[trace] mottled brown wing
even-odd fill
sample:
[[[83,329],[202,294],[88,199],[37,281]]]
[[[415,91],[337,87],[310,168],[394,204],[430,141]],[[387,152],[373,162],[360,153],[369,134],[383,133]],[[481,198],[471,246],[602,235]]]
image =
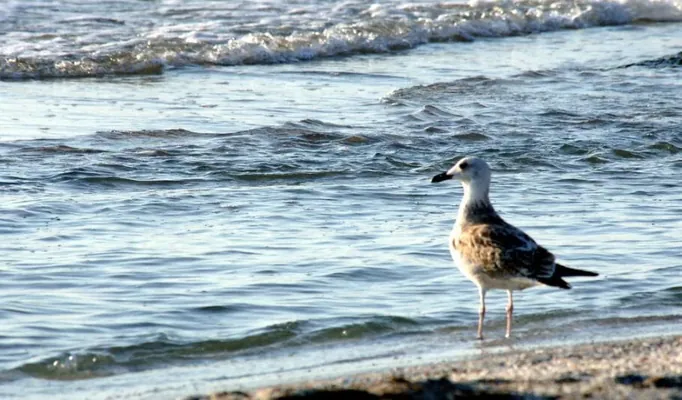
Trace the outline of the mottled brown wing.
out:
[[[470,262],[480,266],[492,275],[506,276],[510,275],[527,277],[531,279],[548,278],[553,275],[555,267],[555,258],[550,252],[538,244],[530,237],[518,229],[508,224],[476,224],[465,226],[454,244],[459,252]]]

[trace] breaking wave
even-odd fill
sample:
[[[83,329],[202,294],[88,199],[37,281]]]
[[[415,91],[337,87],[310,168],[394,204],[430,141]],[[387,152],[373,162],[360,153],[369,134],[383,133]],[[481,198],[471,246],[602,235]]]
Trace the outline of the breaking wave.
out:
[[[11,52],[0,49],[0,79],[9,80],[92,77],[108,75],[136,75],[159,74],[165,69],[190,65],[218,65],[225,66],[259,64],[289,63],[329,57],[371,53],[384,53],[408,49],[430,42],[449,41],[470,41],[480,38],[499,38],[566,29],[576,29],[643,22],[667,22],[682,21],[682,3],[678,0],[522,0],[516,1],[458,3],[384,5],[376,4],[363,9],[351,9],[342,19],[327,25],[320,22],[283,29],[279,26],[265,27],[260,30],[243,34],[236,32],[217,34],[191,32],[175,33],[170,28],[164,31],[138,32],[137,39],[122,38],[120,43],[92,44],[82,47],[80,51],[51,55]]]

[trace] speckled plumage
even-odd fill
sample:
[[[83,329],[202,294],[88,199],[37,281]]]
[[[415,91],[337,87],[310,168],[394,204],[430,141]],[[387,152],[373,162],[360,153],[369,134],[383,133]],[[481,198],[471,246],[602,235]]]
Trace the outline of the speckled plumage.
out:
[[[507,338],[511,333],[511,318],[513,307],[512,291],[543,284],[569,290],[570,285],[561,278],[568,276],[596,276],[596,273],[568,268],[556,263],[554,255],[535,241],[521,230],[506,222],[497,214],[489,199],[490,171],[488,164],[482,160],[474,157],[468,157],[461,160],[449,170],[433,178],[432,182],[438,182],[449,179],[455,178],[461,181],[464,188],[464,195],[460,205],[458,215],[449,240],[449,246],[453,259],[460,270],[479,287],[481,305],[479,317],[478,337],[482,339],[482,325],[485,312],[485,293],[491,289],[503,289],[508,291],[509,301],[507,308]]]
[[[485,273],[497,279],[520,277],[537,280],[539,278],[549,278],[553,275],[555,268],[555,257],[543,247],[536,244],[533,239],[516,228],[503,222],[496,224],[465,224],[459,234],[452,239],[455,251],[459,252],[461,257],[466,258],[470,263],[480,266]]]

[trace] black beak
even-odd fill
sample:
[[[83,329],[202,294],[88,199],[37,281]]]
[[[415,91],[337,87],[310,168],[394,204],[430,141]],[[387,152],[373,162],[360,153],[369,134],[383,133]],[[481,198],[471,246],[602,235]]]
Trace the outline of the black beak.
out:
[[[433,177],[431,181],[432,183],[436,183],[451,179],[454,177],[452,175],[448,175],[447,172],[443,172],[443,173],[437,175]]]

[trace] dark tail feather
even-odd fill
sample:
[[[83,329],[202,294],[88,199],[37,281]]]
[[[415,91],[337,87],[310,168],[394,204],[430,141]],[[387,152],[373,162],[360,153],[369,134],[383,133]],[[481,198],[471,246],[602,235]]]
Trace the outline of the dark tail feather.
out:
[[[591,277],[598,276],[598,273],[593,272],[584,270],[569,268],[557,263],[556,266],[554,276],[562,277],[585,276],[589,276]]]
[[[546,285],[560,288],[565,289],[570,289],[571,287],[569,283],[561,278],[567,277],[582,276],[592,276],[590,277],[598,276],[598,274],[594,272],[570,268],[559,264],[556,264],[555,270],[553,276],[549,278],[539,278],[538,281]]]
[[[570,284],[562,279],[557,275],[556,274],[550,278],[538,278],[537,280],[542,283],[549,286],[556,287],[564,289],[569,289],[571,288]]]

